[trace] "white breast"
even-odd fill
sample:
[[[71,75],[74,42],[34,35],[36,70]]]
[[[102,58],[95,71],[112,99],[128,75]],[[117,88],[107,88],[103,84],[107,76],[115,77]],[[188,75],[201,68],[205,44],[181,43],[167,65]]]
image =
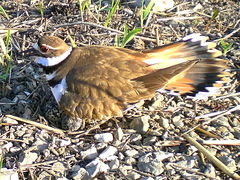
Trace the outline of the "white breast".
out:
[[[62,79],[61,82],[53,87],[51,87],[51,90],[54,96],[56,101],[59,103],[60,100],[64,93],[66,92],[67,88],[66,77]]]

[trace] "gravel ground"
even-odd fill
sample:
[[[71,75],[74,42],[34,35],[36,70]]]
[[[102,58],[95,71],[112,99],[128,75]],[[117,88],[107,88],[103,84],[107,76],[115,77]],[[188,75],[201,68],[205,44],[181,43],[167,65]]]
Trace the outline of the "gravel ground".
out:
[[[79,7],[75,1],[44,1],[44,15],[42,19],[37,2],[31,4],[26,0],[2,1],[0,3],[9,16],[9,20],[0,13],[0,37],[4,38],[5,28],[11,28],[16,31],[11,35],[9,51],[13,53],[11,70],[8,79],[3,78],[6,68],[0,65],[0,118],[1,122],[0,135],[0,151],[2,155],[0,175],[0,179],[59,179],[139,179],[143,180],[162,179],[230,179],[240,173],[240,110],[239,75],[238,71],[240,56],[240,1],[224,0],[220,1],[210,0],[200,0],[192,1],[176,0],[174,7],[162,12],[155,13],[146,20],[144,29],[125,47],[133,49],[139,49],[150,48],[176,41],[190,33],[199,32],[218,42],[223,38],[225,43],[233,44],[230,51],[222,57],[229,60],[229,65],[236,73],[228,87],[222,92],[222,96],[210,98],[206,101],[189,99],[183,96],[176,96],[159,93],[152,99],[127,112],[125,118],[109,121],[96,130],[72,133],[56,129],[61,124],[60,120],[63,115],[56,105],[43,75],[43,70],[26,58],[20,56],[17,52],[28,49],[43,34],[53,34],[62,38],[69,42],[67,35],[71,36],[79,46],[92,45],[105,45],[114,46],[116,35],[120,35],[126,23],[130,29],[140,26],[139,16],[139,9],[128,3],[123,2],[107,28],[103,26],[106,21],[108,11],[107,7],[99,12],[99,6],[93,3],[81,18]],[[226,165],[229,171],[236,174],[229,175],[213,163],[190,142],[186,134],[196,140],[217,158]],[[211,16],[219,8],[219,14],[215,19]],[[217,48],[222,50],[221,44]],[[32,121],[22,121],[28,119]]]

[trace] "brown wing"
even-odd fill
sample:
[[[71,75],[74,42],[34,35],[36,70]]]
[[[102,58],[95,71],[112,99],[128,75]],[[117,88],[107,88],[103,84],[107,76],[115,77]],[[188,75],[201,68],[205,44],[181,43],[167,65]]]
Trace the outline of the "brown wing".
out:
[[[181,65],[175,66],[160,70],[156,70],[152,68],[145,63],[133,59],[125,53],[124,54],[118,53],[118,49],[111,49],[111,52],[108,48],[103,49],[99,48],[100,52],[101,52],[96,61],[91,54],[96,54],[97,50],[93,48],[90,49],[84,49],[85,56],[82,54],[79,61],[86,61],[90,63],[83,63],[80,62],[76,64],[66,77],[68,82],[68,87],[67,91],[61,99],[60,104],[69,115],[86,119],[102,119],[114,116],[122,116],[122,111],[128,103],[133,103],[143,99],[148,98],[154,95],[155,90],[163,87],[167,84],[169,80],[188,67],[192,65],[192,63],[184,63]],[[113,53],[108,55],[109,58],[101,57],[101,54],[104,54],[104,51]]]

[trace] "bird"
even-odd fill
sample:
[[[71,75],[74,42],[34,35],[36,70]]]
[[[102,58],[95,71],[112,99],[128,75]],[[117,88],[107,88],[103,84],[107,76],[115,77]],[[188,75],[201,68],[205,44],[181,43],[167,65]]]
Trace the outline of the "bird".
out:
[[[183,94],[199,93],[199,97],[205,97],[209,95],[217,95],[222,87],[231,81],[231,74],[228,70],[229,68],[227,60],[217,58],[223,54],[216,47],[216,43],[207,41],[208,37],[196,33],[188,35],[176,42],[150,49],[138,50],[109,46],[101,46],[95,45],[80,47],[72,47],[59,37],[48,35],[43,35],[33,47],[31,56],[35,56],[34,62],[40,65],[44,69],[46,77],[54,97],[59,106],[69,118],[67,122],[68,128],[72,131],[79,129],[83,121],[86,123],[102,121],[117,117],[123,117],[125,110],[141,100],[152,98],[157,90],[162,89],[177,92],[182,95]]]

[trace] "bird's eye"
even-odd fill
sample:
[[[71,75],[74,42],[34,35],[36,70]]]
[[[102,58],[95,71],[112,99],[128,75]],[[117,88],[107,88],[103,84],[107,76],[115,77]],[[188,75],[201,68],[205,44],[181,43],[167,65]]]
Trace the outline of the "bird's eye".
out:
[[[40,49],[42,52],[46,53],[49,49],[49,48],[45,46],[41,46]]]

